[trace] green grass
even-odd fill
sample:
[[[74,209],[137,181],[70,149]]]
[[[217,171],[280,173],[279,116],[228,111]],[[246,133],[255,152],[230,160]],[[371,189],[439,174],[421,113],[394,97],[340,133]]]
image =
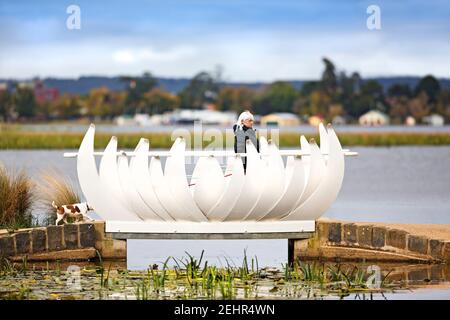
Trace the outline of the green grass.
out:
[[[83,137],[82,133],[30,132],[25,132],[14,130],[7,130],[5,131],[0,131],[0,149],[78,149]],[[392,146],[415,145],[450,145],[450,133],[390,133],[340,133],[339,138],[342,145],[346,147],[353,146]],[[173,143],[170,133],[129,133],[127,134],[118,134],[119,148],[130,149],[134,149],[141,137],[149,139],[151,148],[169,148]],[[286,148],[299,147],[299,143],[300,133],[281,133],[279,139],[280,148]],[[97,133],[95,139],[95,145],[96,149],[100,149],[105,148],[111,137],[111,134]],[[306,135],[307,138],[314,138],[319,141],[318,135]],[[193,137],[191,142],[193,145]],[[206,141],[203,145],[207,145]]]

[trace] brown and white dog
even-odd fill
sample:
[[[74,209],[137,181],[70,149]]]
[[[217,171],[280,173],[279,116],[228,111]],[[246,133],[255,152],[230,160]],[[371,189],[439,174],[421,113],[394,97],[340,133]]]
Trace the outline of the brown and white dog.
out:
[[[84,220],[86,218],[89,220],[93,220],[87,215],[88,211],[94,210],[86,202],[74,204],[67,205],[57,206],[53,200],[52,205],[56,210],[57,216],[56,222],[56,226],[62,219],[67,224],[67,218],[75,218],[77,222]]]

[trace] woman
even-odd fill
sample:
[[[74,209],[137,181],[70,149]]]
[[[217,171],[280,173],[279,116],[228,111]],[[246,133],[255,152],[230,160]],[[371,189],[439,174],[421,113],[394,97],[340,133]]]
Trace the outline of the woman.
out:
[[[235,137],[234,142],[234,151],[237,153],[246,153],[246,142],[249,138],[253,144],[256,148],[259,153],[259,141],[257,138],[255,129],[253,129],[254,118],[252,114],[248,110],[241,113],[236,124],[233,127]],[[246,157],[242,157],[244,168],[244,172],[246,169]]]

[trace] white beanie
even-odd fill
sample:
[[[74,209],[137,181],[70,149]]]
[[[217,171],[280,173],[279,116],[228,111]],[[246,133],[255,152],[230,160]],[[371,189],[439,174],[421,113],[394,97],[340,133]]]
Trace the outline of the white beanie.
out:
[[[239,116],[236,124],[238,125],[236,126],[242,126],[242,122],[248,120],[254,120],[254,118],[252,114],[248,111],[243,111]]]

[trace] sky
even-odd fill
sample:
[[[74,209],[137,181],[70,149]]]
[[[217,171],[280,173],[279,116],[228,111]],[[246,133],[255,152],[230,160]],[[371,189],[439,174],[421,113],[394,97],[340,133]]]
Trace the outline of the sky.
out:
[[[34,77],[48,77],[71,78],[90,75],[114,76],[119,75],[138,75],[146,71],[160,77],[191,77],[201,71],[215,71],[221,65],[223,79],[227,81],[269,81],[319,78],[323,69],[322,56],[331,59],[339,70],[349,73],[357,71],[364,77],[387,76],[420,76],[432,74],[438,77],[450,77],[450,0],[410,1],[393,1],[321,0],[317,1],[245,0],[120,0],[99,1],[71,0],[16,0],[12,1],[0,0],[0,78],[24,79]],[[367,9],[371,4],[380,7],[380,30],[370,30],[367,26]],[[66,22],[70,15],[66,11],[71,4],[80,7],[80,29],[67,29]]]

